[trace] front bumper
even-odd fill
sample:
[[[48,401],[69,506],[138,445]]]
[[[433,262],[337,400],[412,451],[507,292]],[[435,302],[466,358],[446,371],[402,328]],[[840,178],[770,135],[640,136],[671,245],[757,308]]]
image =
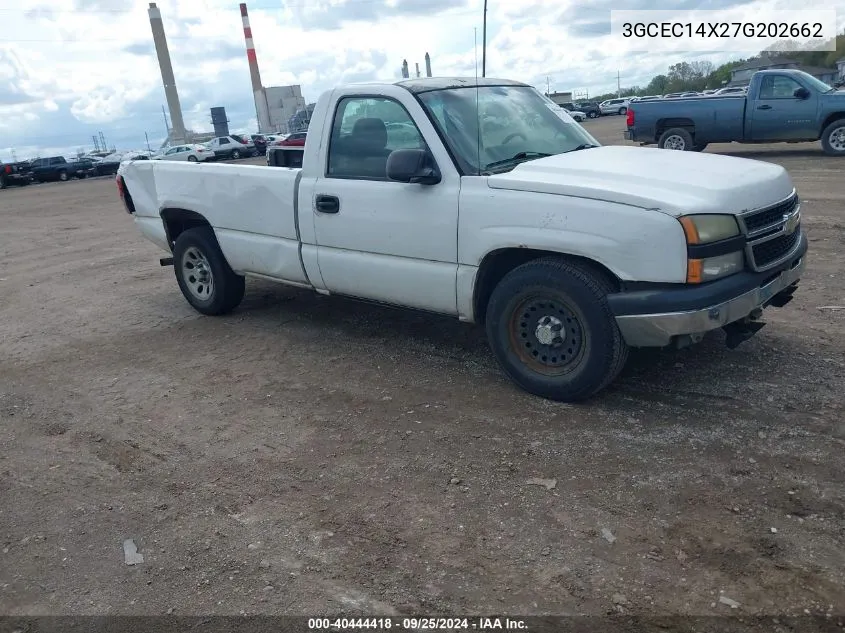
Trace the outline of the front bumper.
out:
[[[608,296],[608,302],[616,317],[617,324],[627,344],[633,347],[664,347],[672,344],[682,337],[690,337],[694,340],[708,332],[742,320],[770,304],[781,303],[774,299],[780,294],[787,302],[803,272],[806,264],[807,238],[802,234],[800,245],[793,256],[778,269],[760,273],[742,273],[700,286],[686,286],[682,288],[614,294]],[[664,309],[674,304],[677,311]],[[661,309],[650,311],[649,306]]]

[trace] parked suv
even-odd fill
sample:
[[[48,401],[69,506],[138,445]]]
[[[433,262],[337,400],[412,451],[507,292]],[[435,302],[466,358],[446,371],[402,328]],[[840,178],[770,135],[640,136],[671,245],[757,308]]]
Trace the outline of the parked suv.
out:
[[[630,100],[627,98],[620,98],[616,99],[611,99],[603,102],[599,105],[602,115],[611,115],[616,114],[621,115],[625,115],[627,112]]]
[[[601,115],[601,111],[598,104],[594,102],[584,102],[577,104],[577,108],[582,112],[589,118],[597,118]]]

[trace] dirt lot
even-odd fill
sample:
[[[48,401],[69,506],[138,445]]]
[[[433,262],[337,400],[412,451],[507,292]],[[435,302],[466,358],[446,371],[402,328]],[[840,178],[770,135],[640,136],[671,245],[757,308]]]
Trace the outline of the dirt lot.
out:
[[[450,320],[329,298],[251,280],[242,308],[225,318],[201,318],[182,299],[170,268],[160,268],[157,249],[142,239],[119,204],[112,179],[50,184],[0,191],[0,612],[10,614],[316,614],[321,612],[576,614],[845,614],[845,311],[821,310],[820,306],[845,305],[845,162],[825,157],[815,145],[711,149],[784,164],[798,185],[812,248],[808,271],[792,305],[767,312],[768,327],[734,352],[716,335],[690,350],[637,352],[615,386],[587,405],[571,406],[544,401],[516,390],[498,371],[480,331]],[[585,123],[603,142],[621,142],[621,116]],[[135,567],[124,564],[122,541],[134,538],[145,561]],[[553,488],[528,483],[534,478],[557,480]],[[719,601],[720,595],[740,603],[736,610]]]

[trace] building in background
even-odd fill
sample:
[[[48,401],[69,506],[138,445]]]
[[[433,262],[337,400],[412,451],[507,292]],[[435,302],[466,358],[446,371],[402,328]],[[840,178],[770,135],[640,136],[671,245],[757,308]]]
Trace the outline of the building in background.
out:
[[[304,108],[298,111],[289,119],[287,132],[291,133],[307,131],[316,103],[311,103]]]
[[[272,131],[283,133],[292,132],[289,128],[289,122],[298,112],[306,109],[306,102],[302,94],[301,85],[290,85],[288,86],[266,87],[264,91],[268,110],[268,121]]]
[[[761,70],[776,69],[794,69],[803,71],[832,86],[837,81],[838,71],[834,68],[829,68],[806,66],[796,60],[779,56],[766,54],[749,60],[741,65],[731,69],[731,79],[725,86],[730,87],[748,86],[754,73]]]
[[[547,95],[552,101],[558,105],[565,103],[569,103],[573,101],[573,94],[570,90],[569,92],[554,92]]]
[[[226,114],[225,107],[212,107],[210,112],[211,116],[211,120],[214,130],[215,137],[229,136],[230,132],[229,127],[229,120]]]

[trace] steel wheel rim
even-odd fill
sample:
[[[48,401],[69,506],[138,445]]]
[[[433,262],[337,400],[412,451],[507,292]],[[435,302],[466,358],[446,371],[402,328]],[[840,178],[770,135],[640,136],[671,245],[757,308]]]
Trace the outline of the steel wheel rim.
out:
[[[664,142],[664,148],[674,150],[684,150],[686,145],[684,140],[681,136],[673,134],[666,138]]]
[[[523,299],[512,313],[508,325],[509,335],[512,347],[519,360],[533,371],[550,376],[559,376],[569,373],[577,367],[585,353],[587,341],[581,320],[577,312],[563,300],[546,295],[536,294]]]
[[[845,152],[845,126],[834,128],[829,136],[829,145],[836,151],[841,152]]]
[[[187,248],[182,257],[181,263],[184,282],[192,296],[201,301],[207,301],[211,298],[214,287],[214,280],[210,265],[208,260],[199,248],[192,246]]]

